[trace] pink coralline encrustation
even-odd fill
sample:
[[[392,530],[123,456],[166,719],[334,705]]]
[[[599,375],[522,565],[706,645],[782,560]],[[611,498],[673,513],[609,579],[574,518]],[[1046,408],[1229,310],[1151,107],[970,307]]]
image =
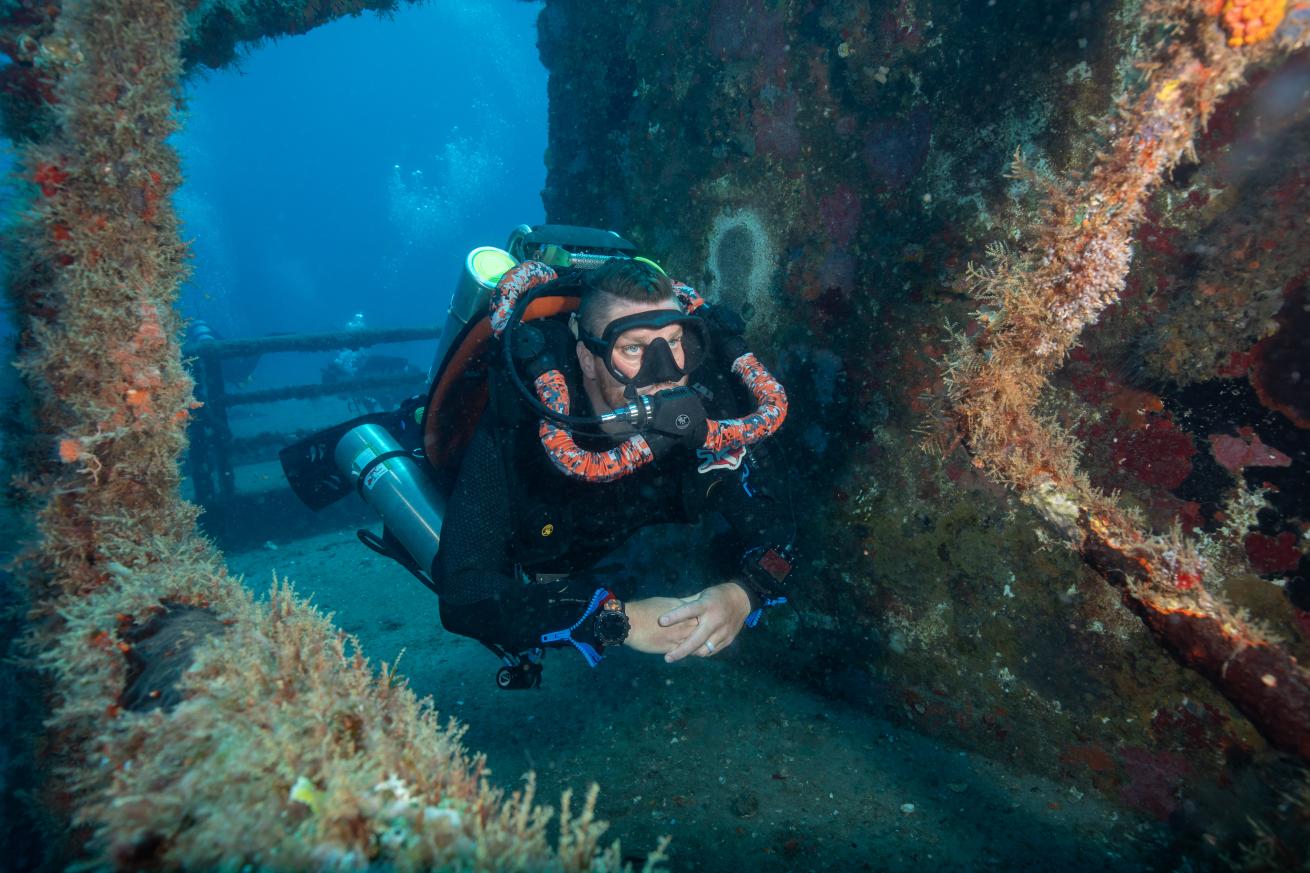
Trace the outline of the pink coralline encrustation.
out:
[[[1260,574],[1274,574],[1287,572],[1297,568],[1302,557],[1302,553],[1298,547],[1298,536],[1290,531],[1284,531],[1275,536],[1270,536],[1257,532],[1251,532],[1243,540],[1244,549],[1253,568]]]
[[[871,179],[886,191],[898,191],[910,183],[926,161],[931,141],[932,119],[926,108],[916,107],[904,118],[891,118],[875,122],[868,127],[864,139],[863,157]]]
[[[843,292],[848,293],[854,290],[857,264],[853,254],[842,248],[835,248],[826,255],[817,272],[816,277],[820,292],[838,288]]]
[[[863,208],[859,195],[845,184],[839,184],[833,191],[819,200],[819,214],[822,225],[829,238],[841,248],[850,244],[859,226]]]
[[[761,69],[773,70],[785,66],[787,39],[786,22],[782,12],[762,0],[718,0],[709,10],[709,41],[711,49],[723,60],[756,60]]]
[[[1285,467],[1291,465],[1291,458],[1282,452],[1263,443],[1257,434],[1249,428],[1242,428],[1237,437],[1223,434],[1213,434],[1209,436],[1212,454],[1218,462],[1232,473],[1240,474],[1244,467]]]
[[[790,89],[771,101],[759,101],[752,115],[755,147],[758,152],[778,158],[790,159],[799,156],[801,148],[801,137],[796,118],[799,107],[797,95]]]
[[[1191,456],[1197,451],[1188,434],[1174,426],[1169,418],[1155,417],[1143,427],[1130,431],[1115,443],[1113,455],[1115,463],[1145,484],[1171,490],[1182,484],[1192,472]]]
[[[1129,747],[1121,750],[1118,755],[1128,779],[1120,790],[1121,799],[1132,807],[1149,814],[1162,821],[1167,819],[1178,807],[1177,789],[1184,777],[1191,772],[1191,766],[1185,756],[1169,751],[1154,752],[1142,747]]]

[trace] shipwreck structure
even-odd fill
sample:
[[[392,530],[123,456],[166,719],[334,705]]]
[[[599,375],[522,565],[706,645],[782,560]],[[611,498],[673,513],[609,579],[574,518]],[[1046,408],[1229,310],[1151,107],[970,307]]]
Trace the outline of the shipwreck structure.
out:
[[[1270,2],[1007,3],[979,11],[927,0],[843,5],[721,0],[630,9],[598,20],[579,2],[548,2],[540,22],[542,58],[552,72],[549,218],[620,226],[679,276],[744,311],[797,401],[785,433],[808,485],[797,510],[808,521],[805,553],[819,561],[776,667],[935,735],[1103,793],[1162,820],[1196,804],[1221,809],[1221,787],[1310,753],[1306,572],[1306,396],[1301,379],[1310,356],[1294,326],[1304,319],[1308,119],[1305,4]]]
[[[177,156],[168,144],[185,65],[227,62],[240,42],[305,30],[326,19],[390,3],[226,4],[93,0],[60,4],[8,3],[0,13],[0,45],[15,62],[2,70],[6,122],[32,193],[31,206],[10,241],[10,294],[22,322],[16,361],[30,390],[16,479],[34,516],[35,540],[21,560],[31,599],[26,646],[48,681],[48,734],[41,770],[58,774],[42,785],[53,841],[16,840],[3,851],[13,863],[59,865],[82,858],[104,866],[212,868],[238,857],[271,869],[352,868],[380,861],[416,869],[479,863],[485,869],[615,870],[620,866],[617,844],[601,851],[592,794],[575,815],[564,797],[557,840],[549,837],[551,808],[535,805],[532,784],[509,796],[487,784],[482,758],[463,749],[461,728],[420,703],[390,668],[377,673],[351,640],[280,583],[267,602],[255,603],[196,528],[196,512],[178,493],[187,423],[198,406],[180,354],[180,324],[172,306],[187,266],[170,197],[180,181]],[[33,828],[35,823],[15,805],[6,810],[7,826]]]
[[[541,58],[551,72],[548,220],[619,228],[673,272],[743,311],[798,401],[784,437],[809,473],[801,506],[811,570],[791,625],[774,629],[775,668],[963,746],[1045,773],[1163,819],[1253,781],[1267,808],[1286,785],[1274,762],[1310,758],[1307,430],[1306,317],[1310,197],[1310,7],[1282,0],[1127,0],[1114,4],[1010,2],[966,18],[958,2],[898,0],[858,3],[727,0],[626,4],[598,16],[587,0],[546,0],[539,22]],[[80,826],[54,851],[130,866],[204,866],[239,839],[251,857],[273,866],[482,863],[494,869],[616,869],[590,813],[563,815],[553,843],[530,789],[507,798],[481,780],[481,761],[386,669],[376,677],[352,642],[281,586],[261,605],[230,579],[178,493],[180,459],[196,401],[181,359],[174,299],[187,266],[169,197],[181,180],[168,139],[185,70],[230,63],[240,45],[394,2],[171,2],[164,0],[21,1],[0,6],[0,94],[32,202],[9,244],[11,298],[22,322],[17,359],[30,392],[14,469],[36,537],[22,564],[32,603],[27,638],[49,685],[48,746],[72,778],[49,783],[46,807]],[[193,814],[221,804],[242,826]]]

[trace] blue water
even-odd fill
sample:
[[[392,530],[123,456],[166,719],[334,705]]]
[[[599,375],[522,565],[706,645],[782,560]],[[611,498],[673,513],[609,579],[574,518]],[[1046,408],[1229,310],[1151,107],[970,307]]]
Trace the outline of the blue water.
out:
[[[193,273],[181,292],[180,309],[188,318],[203,318],[228,337],[338,329],[357,311],[374,327],[439,323],[464,254],[475,245],[502,244],[512,226],[545,220],[539,193],[545,182],[546,73],[537,56],[535,20],[541,4],[495,0],[464,0],[399,9],[390,20],[371,15],[345,19],[247,51],[238,68],[194,75],[184,87],[187,109],[174,142],[181,155],[185,180],[175,199],[193,255]],[[11,167],[10,143],[0,139],[0,174]],[[0,336],[13,330],[7,314],[0,323]]]
[[[8,225],[15,200],[15,180],[10,176],[14,169],[13,162],[13,143],[7,138],[0,135],[0,233]],[[11,307],[7,297],[0,298],[0,338],[8,337],[12,333],[14,321],[10,313]],[[0,287],[6,287],[7,280],[6,263],[0,257]],[[6,54],[0,53],[0,68],[11,62]]]
[[[465,252],[476,245],[503,244],[508,231],[519,223],[541,222],[546,138],[546,74],[535,49],[537,3],[467,0],[398,10],[393,19],[349,18],[250,51],[237,70],[211,74],[188,85],[185,128],[175,137],[186,179],[176,198],[186,237],[192,241],[195,271],[182,292],[181,309],[188,317],[201,317],[228,336],[338,329],[358,311],[372,327],[438,323]]]

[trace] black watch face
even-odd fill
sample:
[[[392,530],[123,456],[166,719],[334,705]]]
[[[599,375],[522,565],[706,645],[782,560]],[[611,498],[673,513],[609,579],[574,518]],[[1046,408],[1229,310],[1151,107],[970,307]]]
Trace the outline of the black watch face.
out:
[[[621,643],[626,637],[630,627],[628,617],[622,612],[606,611],[597,616],[595,628],[597,638],[603,644],[610,644]]]

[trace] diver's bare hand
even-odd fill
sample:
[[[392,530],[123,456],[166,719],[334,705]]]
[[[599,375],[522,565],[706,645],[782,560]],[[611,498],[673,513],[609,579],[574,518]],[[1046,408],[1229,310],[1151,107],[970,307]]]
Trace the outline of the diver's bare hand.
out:
[[[655,597],[627,603],[625,607],[630,625],[629,633],[624,645],[638,652],[665,654],[674,649],[688,638],[696,628],[696,621],[689,619],[681,622],[661,624],[658,618],[688,601],[670,597]]]
[[[694,618],[698,622],[689,636],[665,655],[665,661],[671,663],[694,653],[702,657],[709,657],[728,647],[735,639],[751,610],[749,597],[740,585],[730,582],[706,588],[695,598],[661,615],[658,621],[664,626],[681,627]]]

